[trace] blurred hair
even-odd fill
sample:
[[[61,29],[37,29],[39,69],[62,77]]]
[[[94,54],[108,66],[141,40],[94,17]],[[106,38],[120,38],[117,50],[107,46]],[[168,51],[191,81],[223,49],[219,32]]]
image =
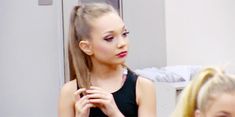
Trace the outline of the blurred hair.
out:
[[[194,117],[194,114],[195,110],[199,109],[202,113],[205,113],[207,109],[209,109],[211,105],[217,96],[222,94],[225,93],[229,94],[230,93],[234,93],[235,91],[235,77],[231,75],[225,74],[223,70],[217,68],[209,67],[204,69],[196,75],[193,79],[183,91],[180,95],[177,105],[172,115],[172,117]]]

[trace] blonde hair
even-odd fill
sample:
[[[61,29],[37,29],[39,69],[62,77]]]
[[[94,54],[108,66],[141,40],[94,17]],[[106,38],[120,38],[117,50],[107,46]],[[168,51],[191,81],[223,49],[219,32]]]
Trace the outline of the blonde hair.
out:
[[[223,70],[211,67],[203,69],[198,75],[197,74],[194,78],[190,83],[183,91],[180,96],[176,107],[172,115],[172,117],[194,117],[194,113],[196,109],[198,109],[203,113],[207,112],[206,111],[210,106],[213,102],[216,96],[220,95],[223,93],[231,93],[235,92],[235,77],[231,75],[228,75],[223,72]]]
[[[69,35],[68,48],[68,52],[69,72],[70,80],[72,80],[76,79],[78,82],[79,87],[83,87],[88,88],[90,85],[90,77],[89,73],[92,69],[92,63],[90,57],[81,50],[79,46],[80,41],[86,39],[91,39],[91,32],[93,27],[91,26],[92,21],[102,16],[107,13],[112,12],[117,13],[117,11],[110,5],[103,3],[90,3],[88,4],[84,4],[76,6],[73,8],[70,19]]]

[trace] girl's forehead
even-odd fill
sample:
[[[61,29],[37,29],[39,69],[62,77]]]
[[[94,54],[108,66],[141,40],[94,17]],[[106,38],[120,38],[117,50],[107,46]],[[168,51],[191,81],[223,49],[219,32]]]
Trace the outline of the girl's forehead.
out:
[[[229,113],[233,114],[231,113],[235,114],[235,110],[234,112],[235,106],[235,96],[234,92],[233,94],[222,93],[221,95],[217,96],[213,102],[212,106],[208,109],[208,111],[216,113],[221,112],[225,112]]]
[[[92,25],[94,30],[96,31],[100,31],[102,33],[106,33],[104,32],[119,30],[123,28],[124,27],[124,23],[123,21],[118,14],[110,12],[111,13],[107,13],[100,17],[94,20],[93,19]]]

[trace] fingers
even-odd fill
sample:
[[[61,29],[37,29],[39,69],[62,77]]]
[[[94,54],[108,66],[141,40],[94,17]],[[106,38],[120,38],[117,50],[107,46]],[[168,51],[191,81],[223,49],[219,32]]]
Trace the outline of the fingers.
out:
[[[85,88],[82,88],[80,89],[75,92],[74,91],[75,103],[76,114],[80,116],[84,116],[89,115],[89,112],[90,108],[95,107],[97,107],[95,104],[90,102],[90,98],[87,94],[87,91]],[[83,93],[84,93],[87,95],[81,96],[83,97],[79,96]],[[98,91],[98,90],[94,92],[101,92],[100,90]],[[99,96],[92,96],[95,97],[101,97]],[[98,95],[100,94],[102,93],[98,93]],[[96,93],[95,95],[97,95]]]
[[[78,102],[78,104],[82,107],[83,107],[88,104],[89,104],[89,100],[87,96],[83,96]]]
[[[112,94],[106,91],[101,88],[92,86],[91,88],[90,86],[90,88],[86,90],[86,95],[89,99],[89,102],[102,110],[105,114],[109,116],[114,115],[114,113],[119,112],[119,110],[116,104]]]
[[[90,88],[86,90],[86,93],[89,94],[109,94],[101,88],[92,86]]]
[[[86,93],[90,100],[91,99],[97,98],[102,99],[107,99],[109,94],[110,96],[111,94],[106,92],[102,89],[97,87],[91,87],[90,89],[86,90]]]
[[[83,107],[81,111],[82,111],[82,112],[87,110],[93,107],[95,107],[94,104],[88,103],[90,104],[87,104]]]
[[[94,104],[90,103],[89,98],[86,96],[84,96],[81,98],[77,101],[76,100],[75,106],[77,111],[80,113],[87,111],[89,108],[94,107]]]
[[[86,89],[86,94],[88,95],[86,95],[89,99],[90,103],[92,103],[96,105],[99,104],[105,105],[109,103],[114,102],[113,96],[112,94],[107,92],[102,89],[101,88],[92,86],[93,87],[90,87],[87,91]]]
[[[82,108],[86,107],[95,106],[97,104],[108,104],[106,103],[114,101],[113,98],[112,94],[105,91],[101,88],[93,86],[92,86],[88,89],[82,88],[78,90],[74,93],[76,99],[76,103],[80,104],[76,107]],[[83,93],[87,94],[82,97],[80,97],[80,93],[81,94]],[[94,105],[89,105],[89,104],[93,104]]]
[[[103,89],[102,89],[98,87],[91,86],[87,91],[85,88],[81,88],[74,92],[75,99],[80,99],[80,96],[83,92],[88,93],[100,93],[104,92]]]
[[[90,103],[95,104],[104,104],[108,103],[108,100],[100,99],[90,99],[90,101],[89,99]]]
[[[92,86],[88,89],[100,90],[104,90],[103,89],[99,87]]]
[[[75,100],[79,100],[80,99],[80,95],[83,94],[81,93],[86,91],[86,89],[84,88],[80,88],[82,89],[79,89],[75,92],[74,93]]]

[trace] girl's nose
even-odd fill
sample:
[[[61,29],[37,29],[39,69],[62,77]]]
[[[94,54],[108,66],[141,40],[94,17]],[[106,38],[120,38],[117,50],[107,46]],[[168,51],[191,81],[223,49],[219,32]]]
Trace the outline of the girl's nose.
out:
[[[121,48],[126,46],[128,42],[128,39],[121,37],[118,39],[117,47],[118,45],[118,48]]]

